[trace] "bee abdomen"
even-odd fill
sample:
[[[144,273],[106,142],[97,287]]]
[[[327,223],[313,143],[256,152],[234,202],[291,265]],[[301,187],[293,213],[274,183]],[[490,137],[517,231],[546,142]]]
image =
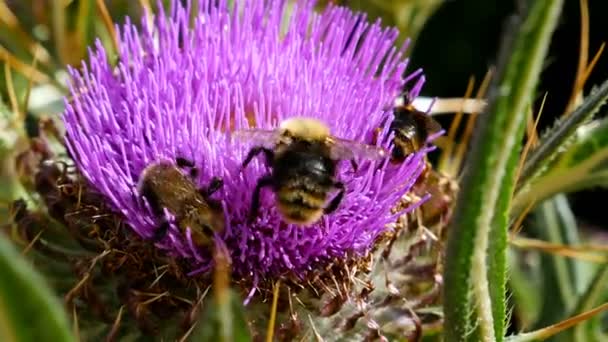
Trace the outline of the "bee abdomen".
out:
[[[279,203],[279,208],[286,222],[301,225],[306,225],[311,224],[319,220],[319,219],[323,214],[323,209],[308,209],[297,207],[284,206]]]
[[[303,209],[304,210],[310,209],[311,210],[316,210],[321,208],[324,206],[326,198],[326,193],[314,193],[306,191],[302,189],[297,190],[291,189],[286,189],[278,192],[278,202],[283,205],[290,206]]]

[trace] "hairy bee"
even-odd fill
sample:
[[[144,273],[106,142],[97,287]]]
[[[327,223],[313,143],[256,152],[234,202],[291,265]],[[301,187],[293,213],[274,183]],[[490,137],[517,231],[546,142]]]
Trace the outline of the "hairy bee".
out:
[[[329,127],[317,119],[300,117],[284,120],[277,130],[242,130],[236,133],[237,137],[255,142],[256,146],[250,150],[242,165],[244,169],[258,153],[264,153],[267,163],[271,168],[271,173],[260,178],[253,193],[250,216],[250,220],[254,219],[259,208],[260,189],[271,186],[276,195],[278,209],[286,222],[302,225],[314,224],[324,214],[331,213],[337,209],[344,196],[345,188],[343,183],[335,179],[338,160],[348,159],[356,166],[353,158],[360,157],[371,159],[378,159],[386,156],[386,150],[377,147],[349,140],[344,140],[331,136]],[[339,190],[338,194],[324,207],[329,192],[334,189]]]
[[[438,122],[429,115],[416,109],[412,104],[412,100],[406,90],[404,96],[404,104],[394,108],[393,113],[394,118],[390,126],[390,131],[394,132],[393,147],[391,153],[391,157],[394,162],[403,162],[409,154],[419,151],[425,144],[428,138],[431,134],[439,132],[442,128]]]
[[[211,243],[214,232],[223,232],[225,223],[223,211],[219,202],[210,199],[211,195],[221,188],[223,181],[219,178],[213,178],[206,188],[198,189],[192,180],[198,173],[192,162],[182,158],[176,158],[177,166],[168,162],[159,162],[150,165],[143,170],[138,184],[139,194],[146,199],[152,211],[161,222],[152,240],[159,241],[166,236],[170,223],[165,220],[164,209],[168,210],[175,217],[176,225],[184,232],[190,227],[193,241],[198,246],[207,246]],[[191,168],[190,177],[181,170],[184,166]]]

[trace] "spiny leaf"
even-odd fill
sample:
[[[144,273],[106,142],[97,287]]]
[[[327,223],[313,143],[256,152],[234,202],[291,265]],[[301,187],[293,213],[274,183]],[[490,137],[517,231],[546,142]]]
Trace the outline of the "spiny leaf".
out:
[[[538,148],[531,152],[528,159],[524,165],[518,185],[518,191],[524,190],[525,186],[541,173],[546,171],[543,170],[557,155],[560,151],[564,149],[565,145],[574,135],[578,127],[588,121],[608,99],[608,79],[599,88],[592,92],[576,110],[565,118],[557,121],[554,127],[545,133],[541,138]]]
[[[600,121],[596,121],[586,125],[577,130],[577,139],[560,157],[553,167],[554,168],[559,169],[571,167],[578,165],[593,157],[593,156],[603,152],[608,149],[608,119],[603,119]]]
[[[512,217],[516,215],[532,201],[540,201],[558,193],[575,191],[595,186],[608,186],[608,117],[599,121],[595,121],[581,127],[573,141],[551,165],[550,170],[537,178],[524,189],[516,193],[513,204]]]
[[[477,323],[480,338],[485,341],[503,341],[505,321],[505,257],[507,242],[507,218],[510,199],[514,184],[513,176],[517,164],[518,144],[523,135],[526,112],[532,100],[548,47],[562,7],[563,0],[529,1],[529,10],[523,23],[518,28],[507,58],[499,70],[504,71],[496,79],[488,106],[489,115],[481,116],[480,128],[470,155],[469,171],[465,177],[449,233],[445,271],[444,303],[446,341],[465,341],[471,338],[471,331]],[[490,245],[493,250],[488,254]]]
[[[75,341],[61,304],[48,288],[44,279],[31,268],[14,249],[6,239],[0,236],[0,274],[2,274],[2,281],[0,281],[0,340],[9,342],[18,341]]]

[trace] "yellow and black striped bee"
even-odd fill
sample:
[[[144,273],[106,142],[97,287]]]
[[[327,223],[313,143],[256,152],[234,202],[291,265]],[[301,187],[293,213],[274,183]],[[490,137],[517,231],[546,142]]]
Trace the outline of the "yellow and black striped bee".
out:
[[[442,128],[439,123],[426,113],[418,110],[412,105],[412,100],[407,91],[403,94],[404,100],[404,104],[393,109],[393,120],[390,126],[390,131],[394,132],[393,147],[391,153],[391,158],[393,162],[403,162],[409,154],[419,151],[426,143],[428,138],[431,134],[439,132]]]
[[[220,203],[209,197],[222,187],[223,181],[219,178],[213,178],[206,188],[198,189],[193,181],[197,174],[197,170],[191,162],[183,158],[176,158],[177,165],[167,162],[157,162],[146,167],[142,172],[138,186],[139,194],[146,199],[154,215],[159,219],[160,223],[153,237],[153,241],[159,241],[166,236],[170,225],[165,218],[164,209],[168,210],[175,218],[176,225],[185,233],[187,228],[190,228],[193,242],[198,246],[207,246],[211,244],[214,232],[223,232],[225,223],[224,214]],[[190,175],[186,175],[180,168],[190,167]]]
[[[301,225],[310,225],[319,220],[323,214],[331,213],[337,209],[344,196],[345,188],[343,183],[335,179],[337,164],[339,160],[350,160],[356,168],[354,160],[357,156],[368,159],[379,159],[386,156],[387,152],[381,148],[349,140],[341,139],[331,136],[329,126],[315,118],[295,117],[283,121],[278,129],[272,130],[251,129],[238,131],[234,136],[254,142],[256,146],[250,150],[242,165],[245,168],[253,158],[260,153],[264,153],[267,163],[271,168],[271,173],[260,178],[253,193],[250,216],[250,220],[254,219],[259,208],[260,189],[271,186],[276,195],[278,209],[286,222]],[[339,189],[338,194],[325,206],[329,192],[334,189]]]

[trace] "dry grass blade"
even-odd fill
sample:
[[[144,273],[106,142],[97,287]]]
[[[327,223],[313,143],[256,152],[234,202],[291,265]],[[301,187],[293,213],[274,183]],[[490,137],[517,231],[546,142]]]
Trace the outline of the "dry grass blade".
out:
[[[518,182],[524,165],[528,154],[531,148],[535,146],[538,142],[538,132],[537,128],[541,117],[543,112],[548,93],[545,93],[536,119],[531,128],[529,125],[527,134],[528,138],[526,144],[523,149],[520,159],[515,178],[516,182]],[[534,115],[529,115],[530,120]]]
[[[523,228],[523,221],[528,214],[535,205],[537,201],[531,201],[524,209],[517,218],[511,226],[511,227],[515,227],[512,230],[512,236],[516,236],[520,233]]]
[[[68,64],[68,58],[67,54],[68,52],[67,45],[66,22],[65,4],[64,1],[52,1],[52,27],[53,37],[55,45],[55,49],[59,56],[60,60],[63,65]]]
[[[602,244],[583,244],[579,246],[581,249],[598,251],[603,252],[608,252],[608,245]]]
[[[105,4],[104,0],[96,0],[97,8],[102,18],[105,27],[112,39],[113,46],[115,51],[118,52],[119,50],[119,44],[118,37],[115,30],[114,25],[108,10]]]
[[[124,309],[124,305],[120,307],[120,308],[116,318],[110,330],[110,331],[106,337],[106,342],[108,342],[115,341],[120,328],[120,322],[121,324]]]
[[[315,337],[316,341],[321,342],[325,341],[324,340],[317,330],[315,325],[312,319],[311,315],[308,315],[309,320],[311,328]]]
[[[605,47],[605,43],[603,42],[600,46],[600,47],[589,64],[584,74],[584,82],[586,82],[594,68],[597,63],[603,52]]]
[[[41,230],[41,231],[37,233],[34,237],[22,251],[22,255],[25,255],[32,249],[36,242],[38,242],[38,241],[43,233],[44,233],[44,229]]]
[[[462,167],[467,146],[468,146],[473,134],[475,123],[479,113],[477,112],[471,112],[471,115],[467,119],[466,127],[461,140],[457,147],[453,162],[451,163],[452,167],[451,171],[453,176],[456,177]],[[478,91],[476,95],[476,100],[479,101],[484,98],[488,88],[494,72],[494,68],[490,68],[486,73]]]
[[[19,37],[19,39],[14,41],[22,43],[32,56],[37,56],[43,64],[48,65],[51,59],[49,52],[40,44],[31,37],[22,27],[18,19],[8,6],[4,0],[0,0],[0,22],[5,26],[15,35]]]
[[[76,339],[76,341],[82,341],[80,334],[79,320],[78,315],[76,308],[76,306],[73,306],[72,308],[73,324],[73,332]]]
[[[6,49],[0,45],[0,60],[8,64],[14,69],[25,77],[33,82],[38,84],[51,83],[57,87],[62,90],[68,90],[62,85],[61,85],[53,79],[44,73],[29,65],[25,63],[13,55]]]
[[[233,338],[232,312],[230,303],[231,299],[230,284],[230,264],[228,252],[222,248],[215,247],[213,258],[214,256],[215,268],[213,278],[213,287],[214,295],[217,307],[217,314],[219,318],[220,326],[220,335],[224,340]]]
[[[605,303],[595,308],[552,325],[535,331],[514,336],[507,339],[508,342],[523,342],[541,340],[545,340],[584,321],[608,309],[608,303]]]
[[[608,262],[608,256],[596,253],[589,253],[588,249],[555,243],[552,243],[541,240],[520,237],[516,237],[512,235],[509,241],[511,245],[523,249],[537,250],[551,254],[597,263],[604,263]]]
[[[529,142],[531,146],[532,147],[536,147],[539,139],[537,130],[536,123],[538,120],[538,115],[536,121],[534,118],[533,111],[530,110],[530,115],[527,115],[526,120],[526,129],[527,143]],[[546,97],[547,92],[544,97],[546,98]],[[521,159],[524,160],[524,158]]]
[[[587,68],[589,43],[589,9],[587,0],[579,0],[580,13],[581,17],[580,34],[579,59],[578,62],[577,71],[573,87],[567,106],[562,116],[568,115],[574,107],[577,99],[581,92],[585,82],[584,76]]]
[[[443,151],[441,154],[440,159],[438,165],[438,170],[448,170],[448,165],[451,161],[452,152],[454,145],[455,137],[459,127],[462,120],[463,114],[462,109],[457,113],[456,113],[448,131],[447,142]],[[468,83],[464,98],[467,99],[471,96],[474,86],[475,82],[475,78],[471,76]]]

